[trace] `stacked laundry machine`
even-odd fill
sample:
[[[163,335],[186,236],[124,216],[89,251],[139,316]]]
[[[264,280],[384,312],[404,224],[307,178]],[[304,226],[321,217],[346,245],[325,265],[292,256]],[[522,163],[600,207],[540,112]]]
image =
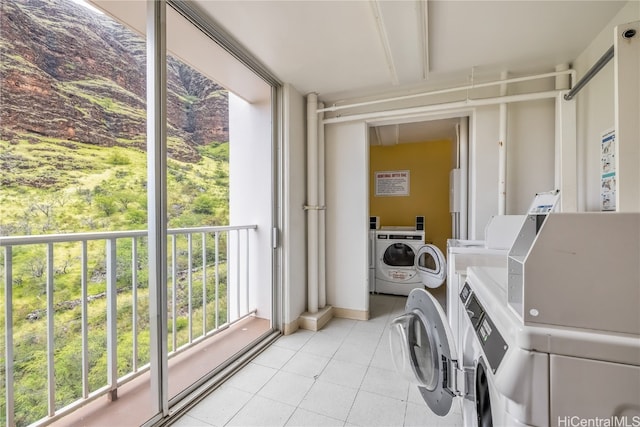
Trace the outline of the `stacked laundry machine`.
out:
[[[507,266],[470,266],[456,296],[461,312],[457,339],[449,326],[446,314],[435,298],[424,289],[416,289],[408,296],[405,313],[393,321],[390,335],[393,359],[398,371],[417,385],[428,407],[437,415],[446,415],[457,403],[462,405],[464,426],[513,426],[640,425],[640,262],[640,213],[552,213],[554,207],[544,202],[534,203],[523,221],[507,257]]]

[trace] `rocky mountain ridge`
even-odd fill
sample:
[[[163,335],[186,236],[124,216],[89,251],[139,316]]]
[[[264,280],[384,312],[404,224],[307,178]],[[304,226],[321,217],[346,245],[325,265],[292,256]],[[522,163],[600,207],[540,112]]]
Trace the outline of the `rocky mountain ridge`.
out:
[[[13,143],[30,137],[47,137],[100,146],[125,146],[144,150],[146,146],[146,63],[144,38],[110,18],[68,0],[0,0],[0,138]],[[228,140],[228,96],[224,89],[188,66],[168,55],[167,126],[170,158],[193,163],[200,158],[196,146]]]

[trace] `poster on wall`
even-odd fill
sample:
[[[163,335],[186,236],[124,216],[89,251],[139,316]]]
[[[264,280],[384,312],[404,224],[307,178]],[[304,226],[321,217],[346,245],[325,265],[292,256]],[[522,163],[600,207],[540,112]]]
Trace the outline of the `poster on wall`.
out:
[[[401,170],[399,171],[379,171],[375,172],[375,196],[409,196],[410,186],[410,170]]]
[[[615,157],[615,130],[611,129],[602,133],[601,144],[601,211],[614,211],[616,208],[616,180]]]

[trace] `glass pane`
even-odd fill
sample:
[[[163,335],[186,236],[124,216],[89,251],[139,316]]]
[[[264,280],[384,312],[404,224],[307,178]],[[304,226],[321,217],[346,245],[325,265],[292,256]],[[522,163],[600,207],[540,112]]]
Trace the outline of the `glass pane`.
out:
[[[243,350],[271,327],[272,278],[271,247],[265,244],[270,236],[273,207],[271,198],[273,175],[271,134],[272,112],[270,98],[250,103],[217,83],[214,64],[202,60],[202,52],[213,52],[217,45],[171,8],[167,8],[167,47],[168,175],[167,193],[168,205],[169,263],[167,340],[169,344],[169,400],[173,399]]]
[[[28,425],[107,386],[126,375],[138,375],[149,361],[149,329],[147,267],[145,230],[147,222],[146,177],[146,43],[142,36],[82,1],[0,0],[0,47],[1,51],[0,84],[2,93],[0,131],[0,235],[21,238],[12,255],[13,318],[5,321],[13,324],[15,425]],[[44,242],[53,234],[60,236],[55,243],[33,244],[35,234]],[[106,233],[99,238],[78,236],[82,233]],[[2,403],[0,424],[5,424],[6,409]],[[110,378],[109,363],[115,363],[115,375]],[[5,403],[4,379],[0,389]]]
[[[437,264],[435,259],[431,253],[421,253],[420,255],[419,264],[417,264],[421,267],[432,270],[437,270]]]
[[[434,390],[437,384],[438,376],[439,363],[436,350],[432,344],[431,338],[424,324],[417,315],[415,316],[409,330],[409,334],[410,346],[412,354],[412,360],[420,383],[430,391]]]

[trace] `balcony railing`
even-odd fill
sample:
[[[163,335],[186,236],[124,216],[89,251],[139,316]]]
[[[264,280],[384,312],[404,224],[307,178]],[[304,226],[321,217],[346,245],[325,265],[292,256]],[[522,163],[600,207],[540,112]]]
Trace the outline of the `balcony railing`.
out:
[[[6,425],[44,424],[68,413],[91,400],[107,395],[111,399],[117,398],[118,387],[149,370],[149,329],[146,230],[29,236],[0,237],[0,257],[4,257],[2,312],[4,351],[2,365],[4,406],[0,415]],[[256,225],[239,226],[168,229],[168,261],[167,306],[169,358],[256,312],[250,305],[251,278],[249,272],[252,238]],[[23,288],[35,285],[39,292]]]

